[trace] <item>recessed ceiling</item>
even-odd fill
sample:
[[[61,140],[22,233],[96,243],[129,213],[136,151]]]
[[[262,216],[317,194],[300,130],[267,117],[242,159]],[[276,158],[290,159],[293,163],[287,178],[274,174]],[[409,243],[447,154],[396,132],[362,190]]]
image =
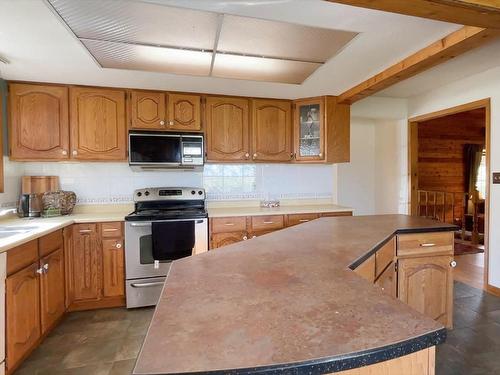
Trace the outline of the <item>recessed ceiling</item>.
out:
[[[165,6],[151,3],[107,0],[98,1],[48,0],[52,7],[87,49],[101,67],[148,71],[249,80],[300,84],[351,41],[358,33],[314,27],[211,12]]]

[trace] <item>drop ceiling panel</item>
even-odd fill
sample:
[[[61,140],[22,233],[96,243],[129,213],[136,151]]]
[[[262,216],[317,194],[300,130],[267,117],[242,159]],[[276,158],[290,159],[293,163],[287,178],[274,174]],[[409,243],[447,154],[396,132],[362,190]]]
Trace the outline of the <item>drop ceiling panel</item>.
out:
[[[214,44],[218,25],[218,17],[216,13],[169,7],[137,1],[95,0],[76,1],[72,0],[49,0],[51,5],[79,38],[143,44],[149,45],[174,46],[201,49],[212,49]]]
[[[145,46],[85,39],[80,39],[102,67],[107,68],[125,69],[149,71],[202,76],[208,76],[210,72],[212,53],[187,50],[183,50],[160,47]]]
[[[325,62],[335,54],[357,35],[356,33],[329,29],[312,27],[288,23],[244,17],[229,15],[225,14],[218,45],[218,51],[223,52],[280,58],[314,62]]]
[[[237,55],[223,54],[217,53],[215,58],[212,76],[226,78],[274,82],[290,83],[297,84],[301,83],[322,64],[285,60],[254,57]]]

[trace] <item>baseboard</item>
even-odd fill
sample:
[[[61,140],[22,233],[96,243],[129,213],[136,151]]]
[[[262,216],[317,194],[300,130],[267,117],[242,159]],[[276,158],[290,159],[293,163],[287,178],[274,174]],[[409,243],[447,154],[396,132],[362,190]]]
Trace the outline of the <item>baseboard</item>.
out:
[[[500,297],[500,288],[493,286],[489,284],[488,284],[486,288],[486,290],[487,292],[496,296]]]
[[[123,307],[126,305],[125,296],[120,296],[118,297],[109,297],[98,300],[74,301],[69,307],[67,311],[69,312],[78,311],[100,309],[106,308]]]

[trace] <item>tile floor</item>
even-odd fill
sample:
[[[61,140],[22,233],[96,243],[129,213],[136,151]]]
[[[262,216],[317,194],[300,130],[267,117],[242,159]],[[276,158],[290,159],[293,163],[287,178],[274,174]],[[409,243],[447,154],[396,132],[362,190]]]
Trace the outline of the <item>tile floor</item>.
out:
[[[153,312],[152,308],[131,310],[121,309],[111,309],[70,313],[64,320],[46,339],[14,375],[130,375]],[[455,282],[455,292],[454,329],[449,332],[447,342],[438,347],[436,375],[486,375],[500,374],[500,298],[495,297],[460,282]]]

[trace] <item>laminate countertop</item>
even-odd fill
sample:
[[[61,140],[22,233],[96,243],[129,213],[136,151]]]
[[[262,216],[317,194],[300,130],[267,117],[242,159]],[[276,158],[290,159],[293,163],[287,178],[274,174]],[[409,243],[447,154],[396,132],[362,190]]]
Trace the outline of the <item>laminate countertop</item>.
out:
[[[321,213],[336,212],[340,213],[345,212],[353,212],[353,209],[348,207],[332,204],[305,204],[301,205],[285,205],[277,207],[267,208],[256,206],[224,207],[208,207],[208,213],[210,218],[240,216],[251,216],[274,215],[294,214],[315,213]]]
[[[138,374],[223,373],[272,373],[286,370],[298,374],[329,373],[362,366],[408,354],[444,342],[447,332],[442,325],[424,316],[403,303],[383,293],[380,288],[363,279],[350,269],[354,263],[374,252],[396,233],[410,232],[451,231],[454,226],[427,219],[402,215],[384,215],[323,218],[209,252],[175,261],[172,265],[133,373]]]

